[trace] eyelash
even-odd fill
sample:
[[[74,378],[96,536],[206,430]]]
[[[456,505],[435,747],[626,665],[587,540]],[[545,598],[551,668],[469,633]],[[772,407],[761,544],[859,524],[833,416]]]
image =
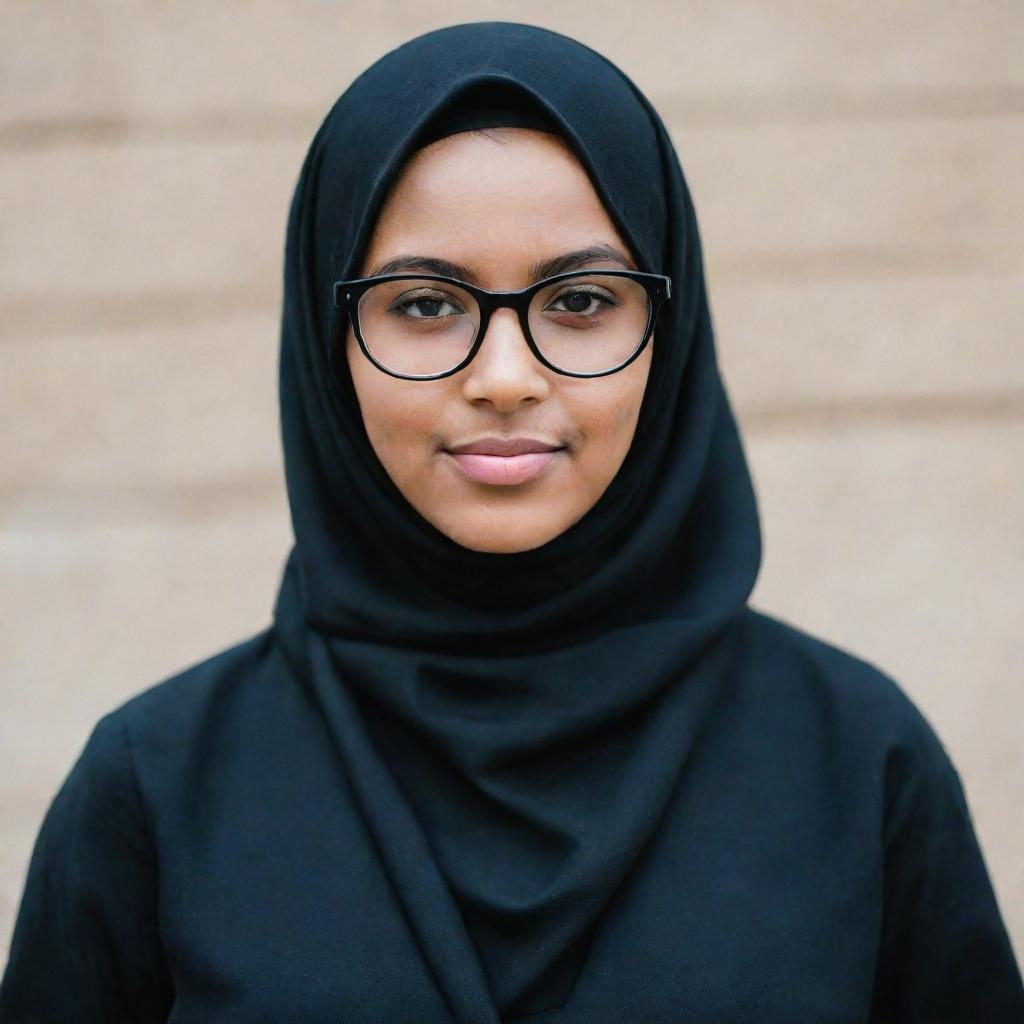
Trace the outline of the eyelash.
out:
[[[461,312],[465,312],[452,297],[442,294],[432,294],[428,292],[423,292],[418,294],[400,296],[391,306],[389,310],[401,315],[407,315],[404,311],[410,306],[425,300],[446,303],[456,308]],[[409,317],[413,319],[439,319],[439,317]]]
[[[621,304],[606,291],[594,285],[581,285],[579,286],[570,286],[556,295],[545,309],[551,309],[554,304],[570,295],[583,294],[597,300],[607,308],[613,308]],[[391,310],[401,315],[408,315],[405,310],[423,300],[446,303],[465,313],[452,298],[444,294],[425,293],[402,296],[392,304]],[[574,313],[578,315],[589,315],[581,312],[570,310],[554,310],[558,312]],[[411,319],[440,319],[440,317],[418,317],[410,316]]]
[[[606,291],[593,285],[582,285],[578,286],[570,286],[560,293],[552,300],[552,304],[562,299],[567,295],[580,294],[584,294],[599,300],[608,308],[613,308],[620,304],[617,300]],[[564,312],[574,312],[576,311],[566,310]]]

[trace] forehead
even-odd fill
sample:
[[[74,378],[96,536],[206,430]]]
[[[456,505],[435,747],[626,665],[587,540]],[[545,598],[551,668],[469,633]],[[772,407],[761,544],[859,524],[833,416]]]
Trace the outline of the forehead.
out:
[[[564,140],[548,132],[518,128],[484,133],[466,132],[451,135],[417,151],[403,167],[383,205],[367,253],[367,264],[405,252],[442,255],[466,263],[507,259],[520,253],[534,258],[605,241],[629,252],[581,163]],[[440,245],[445,252],[432,253]]]

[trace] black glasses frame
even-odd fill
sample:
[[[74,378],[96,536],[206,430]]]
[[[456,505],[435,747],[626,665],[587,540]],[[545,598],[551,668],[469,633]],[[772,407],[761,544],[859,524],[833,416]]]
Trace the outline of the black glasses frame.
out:
[[[649,342],[661,307],[671,297],[671,280],[668,276],[625,270],[583,270],[563,273],[538,281],[522,290],[494,291],[478,287],[455,278],[436,275],[411,273],[387,275],[336,282],[333,287],[334,305],[347,313],[353,326],[355,336],[364,355],[381,371],[393,377],[408,380],[435,380],[454,375],[470,363],[482,345],[493,311],[500,308],[510,308],[516,311],[523,334],[532,353],[547,368],[562,375],[579,378],[591,378],[605,376],[622,370],[638,357]],[[384,366],[373,356],[364,340],[359,322],[358,309],[360,299],[367,290],[378,283],[401,280],[432,280],[457,286],[471,295],[477,302],[480,310],[480,323],[467,355],[454,367],[438,374],[410,375],[399,373]],[[588,373],[568,371],[550,362],[539,349],[529,328],[528,316],[530,303],[536,293],[552,284],[569,278],[603,276],[628,278],[643,286],[649,298],[649,316],[642,338],[629,357],[611,369]]]

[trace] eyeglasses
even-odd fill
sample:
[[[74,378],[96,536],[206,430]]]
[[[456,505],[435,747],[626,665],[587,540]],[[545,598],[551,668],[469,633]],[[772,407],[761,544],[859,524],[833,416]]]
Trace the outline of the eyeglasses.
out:
[[[407,380],[433,380],[453,375],[468,365],[480,348],[494,309],[515,309],[528,347],[539,361],[554,372],[573,377],[599,377],[620,371],[638,357],[651,337],[660,307],[671,295],[671,282],[668,276],[629,271],[595,270],[558,274],[516,291],[488,291],[452,277],[398,274],[335,282],[334,304],[349,314],[356,338],[364,355],[382,372]]]

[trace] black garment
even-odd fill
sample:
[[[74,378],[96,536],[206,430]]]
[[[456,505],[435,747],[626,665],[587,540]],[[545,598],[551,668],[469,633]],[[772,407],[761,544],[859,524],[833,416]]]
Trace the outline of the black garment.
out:
[[[136,697],[101,721],[49,812],[36,845],[0,1001],[2,1024],[122,1024],[171,1020],[177,1024],[433,1024],[499,1020],[427,840],[408,841],[401,832],[402,798],[377,762],[362,776],[348,771],[315,693],[299,680],[270,631]],[[1024,996],[955,772],[930,729],[896,687],[874,668],[773,619],[748,611],[736,622],[734,641],[750,653],[749,669],[730,670],[657,827],[601,914],[562,1009],[500,1018],[520,1024],[976,1024],[1021,1024]],[[392,802],[393,832],[376,831],[364,816],[365,792],[378,783]],[[430,913],[425,933],[418,933],[414,915]]]
[[[656,112],[617,68],[565,36],[526,26],[485,22],[419,36],[375,63],[341,97],[314,138],[295,192],[288,229],[280,375],[286,475],[296,541],[281,584],[272,629],[138,696],[102,720],[47,817],[33,857],[0,1004],[6,1021],[172,1021],[615,1022],[985,1021],[1020,1024],[1024,995],[955,773],[933,733],[890,680],[865,663],[746,606],[761,561],[756,507],[744,455],[717,368],[695,214],[673,147]],[[380,206],[403,161],[457,109],[513,93],[568,138],[641,269],[671,275],[674,295],[658,327],[635,446],[598,504],[572,528],[536,551],[501,556],[466,550],[433,529],[399,494],[370,448],[343,360],[329,361],[345,326],[331,303],[332,281],[357,275]]]

